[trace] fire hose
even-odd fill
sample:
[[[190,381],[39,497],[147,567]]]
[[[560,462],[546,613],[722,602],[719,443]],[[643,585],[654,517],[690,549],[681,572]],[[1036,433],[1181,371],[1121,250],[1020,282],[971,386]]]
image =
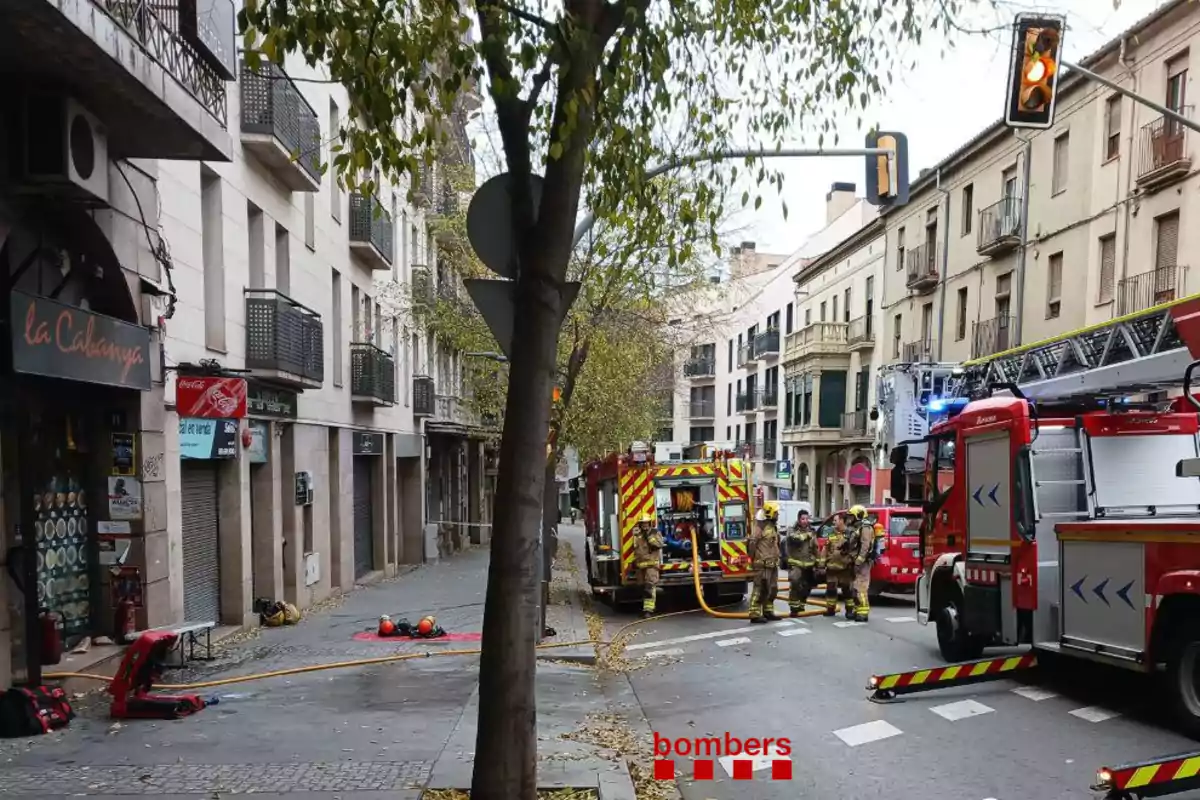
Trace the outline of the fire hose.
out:
[[[724,612],[715,610],[708,605],[704,598],[700,578],[699,547],[694,527],[690,532],[692,547],[692,576],[696,597],[702,610],[710,616],[722,619],[749,619],[751,615],[747,612]],[[826,613],[826,603],[806,599],[806,605],[818,606],[820,610],[800,612],[797,616],[802,617],[818,616]],[[787,583],[785,580],[779,583]]]

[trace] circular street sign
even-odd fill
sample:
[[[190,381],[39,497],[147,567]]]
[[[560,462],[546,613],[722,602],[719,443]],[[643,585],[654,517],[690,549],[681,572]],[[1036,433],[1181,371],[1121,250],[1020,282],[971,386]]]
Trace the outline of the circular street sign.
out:
[[[487,267],[501,277],[515,279],[515,246],[512,233],[512,203],[510,195],[511,175],[505,172],[490,179],[477,189],[469,204],[466,221],[468,238],[476,254]],[[531,175],[531,197],[535,218],[542,196],[543,178],[537,175]]]

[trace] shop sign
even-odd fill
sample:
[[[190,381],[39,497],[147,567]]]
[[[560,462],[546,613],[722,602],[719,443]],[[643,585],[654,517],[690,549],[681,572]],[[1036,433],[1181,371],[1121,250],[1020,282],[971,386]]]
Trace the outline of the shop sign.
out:
[[[109,476],[107,480],[108,485],[107,494],[108,515],[110,519],[119,521],[140,520],[143,512],[142,495],[142,483],[135,478],[119,476]]]
[[[14,372],[148,391],[151,387],[150,356],[150,335],[147,329],[76,307],[13,290],[11,294],[12,350]]]
[[[260,421],[248,420],[248,428],[251,438],[251,443],[249,449],[249,459],[250,463],[260,464],[269,462],[269,424]]]
[[[241,378],[180,376],[176,383],[176,407],[180,417],[215,419],[241,419],[247,415],[247,381]]]
[[[353,455],[360,455],[369,456],[382,455],[384,448],[384,438],[382,433],[374,433],[357,431],[353,433],[353,447],[352,451]]]
[[[234,420],[221,420],[190,418],[181,418],[179,424],[180,454],[181,459],[207,460],[232,459],[237,458],[238,448],[238,422]]]
[[[871,484],[871,469],[867,464],[860,462],[851,465],[847,472],[847,484],[854,486],[865,486],[869,487]]]
[[[294,419],[297,415],[297,393],[289,390],[270,388],[257,384],[248,385],[247,402],[247,411],[249,415],[253,416],[283,419]]]
[[[792,474],[792,461],[785,459],[776,462],[776,471],[775,478],[778,480],[791,480]]]

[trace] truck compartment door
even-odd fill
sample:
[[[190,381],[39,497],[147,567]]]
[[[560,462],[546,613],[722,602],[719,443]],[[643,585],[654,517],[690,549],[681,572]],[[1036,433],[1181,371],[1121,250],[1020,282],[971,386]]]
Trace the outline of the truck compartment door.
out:
[[[1145,631],[1144,546],[1140,543],[1082,541],[1061,541],[1060,563],[1062,571],[1062,647],[1083,650],[1121,659],[1138,660],[1145,651]]]
[[[966,442],[967,548],[969,560],[977,558],[991,562],[1007,562],[1011,554],[1010,545],[1012,520],[1012,456],[1009,435],[1005,432],[969,438]]]

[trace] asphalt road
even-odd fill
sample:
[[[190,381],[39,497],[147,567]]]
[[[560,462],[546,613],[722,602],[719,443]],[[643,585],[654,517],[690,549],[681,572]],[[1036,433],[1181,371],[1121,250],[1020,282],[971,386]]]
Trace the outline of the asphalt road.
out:
[[[816,617],[751,626],[744,620],[713,619],[702,612],[647,622],[628,648],[628,656],[646,659],[647,665],[629,675],[652,730],[666,737],[788,737],[793,745],[791,781],[771,780],[768,767],[754,773],[751,783],[736,781],[718,763],[713,780],[694,780],[691,760],[676,757],[678,784],[685,800],[881,797],[893,800],[1046,800],[1095,797],[1089,788],[1099,767],[1199,749],[1199,744],[1171,730],[1158,694],[1140,677],[1068,659],[1015,679],[908,695],[887,705],[869,702],[865,687],[870,675],[941,665],[933,628],[918,625],[911,599],[885,596],[873,607],[869,624],[846,624],[844,618]],[[604,608],[613,628],[633,617]]]

